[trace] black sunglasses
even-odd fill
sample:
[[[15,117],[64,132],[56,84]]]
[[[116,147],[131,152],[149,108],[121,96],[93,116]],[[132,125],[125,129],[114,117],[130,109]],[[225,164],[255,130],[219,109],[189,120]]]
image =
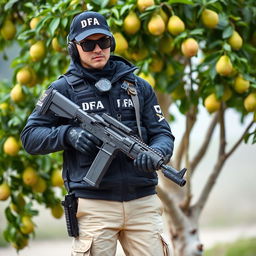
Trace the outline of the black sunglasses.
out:
[[[109,37],[103,37],[97,40],[90,40],[86,39],[82,41],[75,43],[81,46],[84,52],[87,52],[95,50],[96,44],[102,49],[106,49],[110,47],[111,45],[111,38]]]

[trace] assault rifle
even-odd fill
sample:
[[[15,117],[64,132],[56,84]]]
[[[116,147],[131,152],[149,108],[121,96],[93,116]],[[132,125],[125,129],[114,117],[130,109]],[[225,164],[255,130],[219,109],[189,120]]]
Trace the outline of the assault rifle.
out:
[[[46,91],[39,100],[37,104],[37,109],[40,114],[44,114],[49,110],[61,117],[78,120],[82,128],[91,133],[103,142],[99,152],[93,162],[83,180],[93,186],[98,187],[102,179],[117,151],[121,151],[129,157],[135,159],[140,152],[145,152],[151,156],[156,167],[161,170],[164,176],[168,178],[180,186],[184,186],[187,180],[183,179],[187,169],[185,168],[178,172],[177,170],[170,166],[164,164],[164,159],[162,155],[147,145],[134,135],[132,130],[114,118],[104,113],[102,115],[87,113],[81,109],[78,105],[74,103],[55,89],[51,88]]]

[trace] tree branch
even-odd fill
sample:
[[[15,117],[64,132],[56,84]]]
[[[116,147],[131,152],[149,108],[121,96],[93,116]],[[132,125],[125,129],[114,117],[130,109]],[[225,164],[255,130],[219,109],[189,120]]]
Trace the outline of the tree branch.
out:
[[[193,128],[196,121],[196,112],[195,107],[192,107],[192,110],[189,111],[186,116],[186,123],[187,121],[186,129],[183,135],[180,143],[176,152],[177,152],[175,156],[175,167],[178,169],[180,169],[182,158],[183,158],[186,147],[186,138],[187,134],[190,134]]]
[[[190,167],[189,152],[190,134],[190,128],[192,121],[193,123],[194,118],[193,117],[194,115],[193,106],[188,113],[186,115],[186,130],[184,143],[185,155],[185,163],[187,168],[187,172],[186,175],[187,181],[185,189],[185,197],[181,205],[181,207],[184,212],[188,212],[190,204],[191,198],[192,198],[191,191],[191,172]]]
[[[229,152],[224,154],[220,155],[211,175],[209,177],[206,184],[205,185],[198,200],[194,205],[192,208],[196,213],[198,218],[199,217],[213,187],[217,179],[217,178],[221,171],[223,167],[225,162],[237,148],[241,143],[242,142],[245,135],[247,133],[254,123],[254,121],[252,121],[247,127],[241,136]],[[224,145],[220,145],[221,148]]]
[[[222,168],[225,161],[225,156],[221,156],[223,157],[220,157],[213,169],[212,173],[209,177],[202,191],[198,200],[194,205],[192,208],[194,212],[195,210],[196,212],[196,216],[199,217],[206,202],[212,189],[215,184],[217,178]]]
[[[212,135],[218,121],[218,113],[216,113],[213,118],[208,129],[204,140],[201,146],[201,147],[197,153],[193,160],[190,164],[191,175],[192,174],[193,174],[195,169],[200,162],[203,158],[203,157],[207,151],[209,144],[211,140]]]
[[[253,119],[250,124],[249,122],[249,124],[241,136],[230,150],[230,151],[226,153],[226,157],[228,158],[237,148],[241,143],[243,141],[244,137],[248,132],[254,123],[255,123]]]
[[[225,124],[224,115],[225,111],[223,103],[221,104],[221,108],[219,112],[219,116],[220,130],[220,136],[219,153],[219,158],[223,155],[225,155],[226,141],[226,137]]]

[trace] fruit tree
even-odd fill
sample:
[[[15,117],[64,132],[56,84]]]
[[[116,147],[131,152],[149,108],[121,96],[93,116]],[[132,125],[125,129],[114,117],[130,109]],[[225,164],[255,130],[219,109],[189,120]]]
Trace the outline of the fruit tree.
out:
[[[13,74],[11,79],[0,81],[0,112],[1,116],[0,139],[0,199],[7,202],[5,213],[7,224],[4,234],[5,239],[18,250],[24,248],[36,231],[32,218],[39,213],[35,208],[34,202],[44,205],[51,211],[54,217],[59,218],[64,214],[59,202],[65,191],[61,177],[61,152],[43,156],[33,156],[26,153],[21,146],[19,135],[40,94],[50,83],[67,70],[69,62],[66,40],[72,18],[78,13],[84,10],[98,11],[106,17],[116,40],[115,54],[123,56],[138,67],[138,74],[149,82],[157,92],[165,116],[171,121],[176,118],[168,112],[170,104],[175,104],[186,120],[184,134],[172,160],[172,164],[179,169],[183,164],[188,168],[187,185],[181,189],[161,177],[158,193],[165,206],[166,218],[175,256],[187,256],[202,255],[203,248],[198,235],[198,222],[203,208],[224,164],[241,143],[255,143],[256,95],[255,63],[256,45],[256,4],[254,0],[170,0],[166,1],[156,0],[94,0],[90,1],[74,0],[25,1],[11,0],[1,0],[0,31],[0,50],[6,60],[8,56],[8,48],[15,44],[18,53],[11,63]],[[216,155],[216,162],[211,163],[212,171],[197,201],[192,204],[191,188],[193,177],[198,165],[205,155],[215,129],[219,129],[219,151]],[[197,121],[202,105],[213,119],[205,130],[205,139],[193,158],[189,154],[191,132]],[[226,123],[225,118],[228,109],[232,109],[240,115],[242,124],[246,118],[252,119],[242,133],[237,138],[236,143],[227,149]]]

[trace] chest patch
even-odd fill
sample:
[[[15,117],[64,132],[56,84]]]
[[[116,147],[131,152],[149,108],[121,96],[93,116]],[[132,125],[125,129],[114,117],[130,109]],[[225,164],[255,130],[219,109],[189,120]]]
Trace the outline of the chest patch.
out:
[[[100,101],[96,101],[84,102],[82,104],[82,108],[84,111],[88,111],[99,110],[105,109],[104,105],[103,105],[102,101],[98,100]]]
[[[123,99],[117,99],[116,104],[117,102],[117,107],[120,108],[132,108],[134,107],[133,104],[132,100],[129,98],[125,98]]]
[[[94,111],[105,110],[106,108],[101,100],[97,100],[99,101],[94,101],[82,102],[81,104],[81,108],[85,111]],[[117,108],[128,109],[134,108],[132,100],[129,98],[118,99],[120,98],[116,99],[116,104]]]

